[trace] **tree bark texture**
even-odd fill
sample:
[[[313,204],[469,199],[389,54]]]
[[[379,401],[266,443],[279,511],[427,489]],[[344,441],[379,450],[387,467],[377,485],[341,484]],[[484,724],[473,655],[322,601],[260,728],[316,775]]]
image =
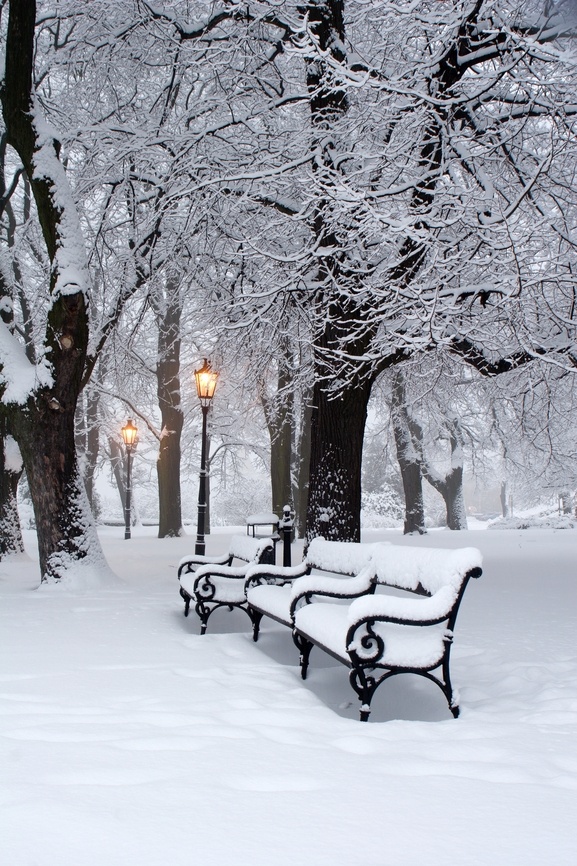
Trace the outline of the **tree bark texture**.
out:
[[[56,140],[38,139],[34,120],[33,74],[36,3],[31,0],[11,0],[6,39],[6,71],[1,97],[8,142],[18,154],[30,182],[47,253],[51,262],[50,289],[52,300],[46,322],[44,353],[52,373],[52,383],[36,390],[24,405],[7,406],[11,428],[20,447],[29,484],[36,520],[42,579],[60,579],[72,564],[89,556],[105,563],[90,515],[75,449],[74,418],[84,370],[88,340],[88,314],[84,287],[74,284],[62,270],[68,264],[79,264],[58,253],[75,251],[83,243],[64,172],[59,159],[60,144]],[[42,171],[36,172],[34,168],[42,150]],[[66,184],[66,191],[57,187]]]
[[[281,519],[284,506],[292,503],[292,494],[291,473],[293,460],[294,383],[286,345],[281,347],[280,359],[278,366],[275,396],[269,397],[263,393],[262,403],[271,444],[270,468],[272,501],[272,511]]]
[[[24,553],[24,546],[17,504],[17,488],[22,473],[14,471],[7,462],[5,450],[8,439],[6,428],[6,419],[0,416],[0,560],[13,553]]]
[[[318,53],[312,53],[306,65],[312,133],[311,143],[313,180],[319,191],[311,221],[311,230],[319,249],[319,266],[314,278],[319,288],[314,301],[318,330],[314,340],[314,385],[311,424],[311,445],[306,533],[307,541],[319,535],[335,540],[360,541],[361,477],[362,452],[368,400],[373,379],[366,372],[360,360],[372,336],[369,329],[358,338],[351,336],[351,331],[363,313],[351,298],[357,285],[356,270],[351,267],[337,233],[344,229],[334,208],[334,201],[329,192],[338,186],[341,168],[332,135],[335,126],[348,110],[346,93],[333,75],[331,61],[339,63],[345,59],[343,48],[345,41],[344,6],[342,0],[327,0],[323,3],[310,2],[307,6],[309,25],[318,46]],[[338,391],[331,393],[331,381],[338,376],[341,381]],[[337,359],[344,355],[354,360],[345,367]]]
[[[422,535],[425,531],[425,519],[421,469],[419,456],[414,444],[406,404],[406,397],[403,377],[401,371],[396,371],[393,380],[391,408],[392,424],[405,500],[404,534],[410,534],[416,532]]]
[[[93,516],[97,518],[99,509],[97,496],[94,485],[94,479],[96,471],[100,445],[99,406],[99,393],[88,387],[84,393],[85,401],[79,400],[77,407],[76,424],[76,435],[77,451],[83,455],[82,466],[84,483],[89,503]]]
[[[30,405],[27,413],[17,412],[13,414],[14,433],[21,450],[32,499],[36,522],[42,579],[62,577],[74,562],[100,552],[99,542],[89,515],[90,511],[83,483],[79,472],[74,443],[74,424],[75,406],[55,408]]]
[[[423,455],[421,463],[423,476],[442,497],[445,503],[447,527],[452,530],[467,530],[467,519],[463,491],[463,473],[462,450],[460,426],[455,418],[448,421],[452,464],[450,470],[442,477],[430,467]]]
[[[178,283],[170,277],[167,281],[166,294],[162,310],[157,313],[158,329],[157,397],[161,414],[161,436],[157,464],[157,471],[159,498],[159,538],[180,536],[184,534],[182,523],[180,474],[181,458],[181,437],[183,426],[183,415],[181,405],[180,382],[180,351],[181,347],[180,332],[181,307]]]
[[[319,382],[315,387],[311,426],[312,430],[309,496],[307,518],[307,541],[319,535],[331,540],[360,542],[361,475],[363,440],[371,387],[369,382],[365,381],[333,398]]]
[[[310,464],[312,433],[312,393],[307,391],[302,398],[302,407],[300,429],[295,451],[295,489],[293,495],[293,499],[295,510],[295,524],[297,536],[301,538],[305,538],[309,488]]]

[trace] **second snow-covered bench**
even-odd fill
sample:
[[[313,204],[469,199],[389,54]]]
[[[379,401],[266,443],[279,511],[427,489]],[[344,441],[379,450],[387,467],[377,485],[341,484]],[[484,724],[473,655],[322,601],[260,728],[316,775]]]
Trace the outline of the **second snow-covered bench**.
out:
[[[275,551],[273,538],[255,538],[236,534],[231,539],[228,553],[222,556],[213,557],[201,555],[190,555],[180,560],[178,568],[178,575],[180,583],[180,594],[185,603],[184,615],[188,616],[190,605],[194,601],[195,610],[201,621],[201,634],[205,634],[209,617],[217,609],[225,607],[231,610],[236,607],[242,609],[252,617],[247,607],[244,585],[247,570],[251,565],[259,563],[274,563]]]

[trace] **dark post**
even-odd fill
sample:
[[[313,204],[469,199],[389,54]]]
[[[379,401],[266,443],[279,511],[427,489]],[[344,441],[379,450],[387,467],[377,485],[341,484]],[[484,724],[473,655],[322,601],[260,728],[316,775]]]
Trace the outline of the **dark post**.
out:
[[[125,503],[125,540],[131,538],[131,473],[132,451],[132,447],[127,445],[127,459],[126,480]]]
[[[201,404],[203,420],[202,426],[201,461],[199,484],[197,537],[195,548],[195,555],[205,555],[205,537],[207,502],[207,417],[218,379],[218,373],[212,370],[208,361],[205,357],[202,367],[194,372],[198,397]]]
[[[195,554],[205,555],[205,523],[207,504],[207,470],[206,466],[207,460],[207,417],[210,405],[202,405],[202,430],[201,461],[199,481],[198,510],[197,531],[197,535],[195,547]]]
[[[121,430],[123,440],[125,445],[127,458],[126,469],[126,485],[124,506],[125,520],[125,540],[131,538],[131,488],[132,484],[131,477],[131,471],[132,455],[138,441],[138,430],[130,418]]]
[[[294,512],[291,512],[290,506],[286,505],[283,508],[283,517],[279,527],[283,535],[283,567],[291,567],[291,548]]]

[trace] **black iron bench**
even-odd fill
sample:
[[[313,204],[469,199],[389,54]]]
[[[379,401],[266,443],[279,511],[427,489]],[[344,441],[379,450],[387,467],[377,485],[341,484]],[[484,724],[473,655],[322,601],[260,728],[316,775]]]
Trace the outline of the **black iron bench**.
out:
[[[227,554],[215,557],[196,555],[187,556],[180,560],[178,567],[178,576],[180,584],[180,594],[185,603],[184,615],[188,616],[191,602],[194,602],[195,611],[201,620],[201,635],[205,634],[209,617],[218,608],[238,608],[243,610],[252,618],[252,612],[248,610],[244,587],[247,570],[252,564],[263,563],[274,563],[275,551],[273,538],[253,538],[248,536],[238,535],[232,537]]]
[[[378,686],[390,677],[403,673],[419,674],[437,684],[443,692],[454,717],[459,715],[458,697],[452,687],[450,675],[450,654],[459,606],[470,578],[481,576],[481,553],[475,548],[447,550],[374,545],[370,562],[355,578],[345,581],[311,575],[296,580],[291,589],[290,616],[293,627],[293,638],[300,652],[301,676],[306,678],[312,646],[317,646],[350,668],[349,680],[361,703],[360,718],[365,722],[369,719],[371,701]],[[385,589],[405,590],[405,595],[384,594]]]
[[[294,624],[291,615],[291,596],[293,584],[296,580],[314,571],[335,578],[347,579],[348,586],[352,576],[359,573],[369,562],[374,545],[349,542],[331,542],[319,537],[311,541],[305,558],[299,565],[285,567],[279,566],[251,565],[246,572],[245,592],[248,604],[248,611],[253,623],[253,639],[257,642],[262,617],[266,616],[292,629]]]

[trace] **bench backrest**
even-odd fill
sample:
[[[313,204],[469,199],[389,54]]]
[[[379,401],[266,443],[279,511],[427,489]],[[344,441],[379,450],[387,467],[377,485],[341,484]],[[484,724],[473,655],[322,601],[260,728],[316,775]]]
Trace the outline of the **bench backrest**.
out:
[[[384,544],[380,545],[351,542],[344,542],[328,541],[321,537],[316,537],[310,542],[306,556],[306,564],[311,569],[338,574],[353,576],[357,574],[368,565],[374,548],[382,546],[389,549],[390,545]]]
[[[452,550],[423,547],[411,547],[396,545],[373,545],[372,563],[376,583],[424,595],[431,596],[445,586],[450,586],[458,592],[466,576],[477,576],[476,570],[480,570],[482,559],[480,551],[471,547]]]
[[[235,535],[230,538],[229,553],[234,559],[239,559],[251,563],[274,564],[275,558],[275,554],[274,543],[271,538],[255,538],[245,535]]]

